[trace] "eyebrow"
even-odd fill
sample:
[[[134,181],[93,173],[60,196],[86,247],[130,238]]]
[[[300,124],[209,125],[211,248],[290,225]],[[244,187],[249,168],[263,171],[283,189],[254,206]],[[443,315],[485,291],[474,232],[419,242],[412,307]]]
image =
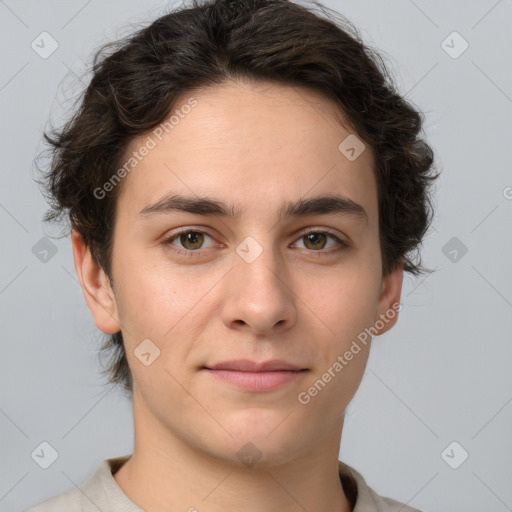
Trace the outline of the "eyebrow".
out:
[[[277,223],[286,218],[294,217],[327,215],[337,215],[350,216],[368,223],[368,216],[366,211],[361,205],[346,197],[335,195],[327,195],[305,199],[301,198],[296,201],[289,202],[282,206],[278,212]],[[207,197],[189,196],[171,194],[163,197],[156,202],[146,206],[139,213],[144,217],[156,214],[165,214],[175,212],[185,212],[194,214],[218,216],[236,220],[240,218],[241,212],[234,207],[220,200]]]

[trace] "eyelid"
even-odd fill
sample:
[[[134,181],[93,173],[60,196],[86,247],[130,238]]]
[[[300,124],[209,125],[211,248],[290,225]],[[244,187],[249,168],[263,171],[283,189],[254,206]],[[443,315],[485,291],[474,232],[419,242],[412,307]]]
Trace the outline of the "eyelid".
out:
[[[163,241],[163,243],[172,245],[172,242],[176,239],[182,234],[191,232],[204,234],[215,240],[215,237],[207,231],[203,227],[185,226],[187,227],[178,228],[178,230],[169,235],[166,235]],[[188,250],[178,248],[174,250],[179,253],[199,253],[206,249]]]
[[[315,251],[312,250],[308,251],[311,254],[320,256],[323,255],[330,255],[335,254],[344,249],[351,247],[351,243],[344,238],[330,230],[329,228],[317,227],[309,227],[301,230],[297,233],[295,241],[299,240],[303,237],[308,234],[315,233],[319,233],[329,235],[337,241],[337,247]]]
[[[333,254],[340,250],[348,248],[352,244],[328,228],[318,226],[316,227],[305,227],[295,234],[294,243],[304,236],[311,233],[323,233],[335,238],[338,243],[338,248],[331,248],[327,250],[307,251],[311,253],[321,255]],[[215,240],[215,237],[211,234],[202,226],[198,227],[192,226],[184,226],[163,239],[163,243],[173,245],[172,242],[182,234],[192,232],[200,233],[206,235]],[[200,255],[205,249],[189,250],[177,248],[171,249],[175,253],[187,255]]]
[[[310,233],[325,233],[331,235],[339,240],[348,244],[348,241],[345,240],[341,238],[341,235],[337,234],[339,233],[333,231],[328,228],[320,227],[308,227],[300,230],[297,234],[300,237]]]

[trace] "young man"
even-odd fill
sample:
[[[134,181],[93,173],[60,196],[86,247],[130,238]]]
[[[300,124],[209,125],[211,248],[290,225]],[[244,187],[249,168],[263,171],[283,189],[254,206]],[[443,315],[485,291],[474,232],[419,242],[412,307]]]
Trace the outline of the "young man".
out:
[[[286,0],[217,0],[170,13],[123,42],[110,55],[98,58],[80,109],[61,132],[47,138],[56,153],[45,182],[54,205],[44,220],[70,214],[75,268],[97,328],[111,336],[104,348],[113,348],[115,356],[109,371],[111,382],[119,383],[134,399],[135,453],[103,461],[85,484],[31,508],[30,512],[95,510],[108,511],[298,511],[349,512],[416,510],[376,494],[357,471],[338,460],[344,414],[363,377],[372,337],[387,331],[397,322],[403,271],[417,274],[424,269],[409,258],[425,234],[431,219],[429,191],[433,158],[431,149],[419,136],[422,116],[395,92],[378,57],[365,47],[347,22],[343,29],[319,14]]]

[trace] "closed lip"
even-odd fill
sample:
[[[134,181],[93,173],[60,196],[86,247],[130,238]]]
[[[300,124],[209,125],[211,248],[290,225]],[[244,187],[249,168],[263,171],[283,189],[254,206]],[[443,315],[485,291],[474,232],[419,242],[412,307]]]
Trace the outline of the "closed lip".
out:
[[[306,370],[306,368],[302,368],[298,366],[285,361],[276,359],[263,362],[257,362],[246,359],[227,361],[204,367],[204,368],[212,370],[224,370],[248,372],[261,372],[284,371],[297,371]]]

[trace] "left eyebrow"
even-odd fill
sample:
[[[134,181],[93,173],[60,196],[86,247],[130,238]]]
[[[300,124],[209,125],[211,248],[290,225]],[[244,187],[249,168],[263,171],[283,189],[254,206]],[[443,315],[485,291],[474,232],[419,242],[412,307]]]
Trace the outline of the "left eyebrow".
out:
[[[305,199],[301,198],[295,201],[290,201],[286,203],[279,209],[277,222],[292,217],[316,216],[323,215],[338,215],[349,216],[368,223],[368,215],[363,206],[346,197],[337,195],[327,195]],[[140,215],[145,216],[170,213],[178,211],[202,215],[208,215],[224,217],[234,220],[240,219],[241,211],[235,207],[217,199],[207,197],[187,196],[172,194],[163,197],[156,202],[146,206],[140,211]]]

